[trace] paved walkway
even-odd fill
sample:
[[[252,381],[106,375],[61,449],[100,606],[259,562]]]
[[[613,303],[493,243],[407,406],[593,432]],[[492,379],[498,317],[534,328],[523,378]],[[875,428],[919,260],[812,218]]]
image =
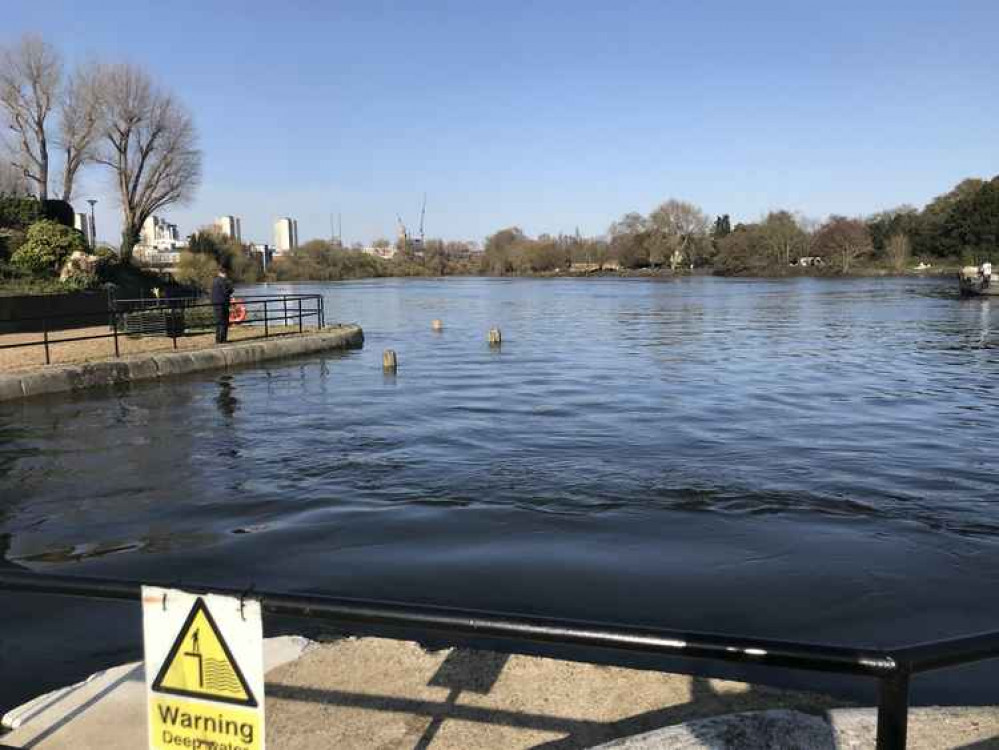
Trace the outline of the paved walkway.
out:
[[[76,339],[91,336],[105,336],[111,332],[108,326],[91,327],[50,332],[50,361],[52,365],[115,360],[113,339],[105,338],[59,343],[59,339]],[[25,333],[0,334],[0,345],[33,344],[16,348],[0,349],[0,372],[20,372],[33,370],[45,366],[45,356],[42,331]],[[122,357],[138,354],[174,351],[173,339],[163,336],[130,337],[124,334],[119,334],[119,352]],[[203,333],[188,334],[177,339],[177,350],[189,351],[215,347],[214,330]],[[234,342],[259,338],[263,340],[263,329],[258,326],[232,326],[229,330],[229,339]],[[275,324],[271,326],[269,332],[272,336],[299,334],[298,326],[284,326]],[[307,333],[316,330],[314,325],[303,328]]]
[[[537,748],[564,750],[588,747],[661,729],[659,745],[654,734],[632,747],[707,747],[678,741],[680,736],[700,736],[698,731],[662,728],[737,712],[789,709],[807,712],[835,724],[838,735],[829,744],[841,749],[874,747],[874,711],[850,709],[832,698],[738,683],[538,658],[461,650],[424,651],[418,644],[377,639],[348,639],[319,647],[301,639],[269,639],[265,645],[267,746],[272,750],[403,748],[410,750]],[[124,665],[80,685],[45,697],[4,720],[22,719],[23,725],[0,740],[0,744],[36,750],[134,750],[146,747],[144,674],[140,665]],[[921,709],[912,712],[910,748],[982,750],[999,747],[999,708]],[[739,744],[720,744],[712,747],[746,747]]]

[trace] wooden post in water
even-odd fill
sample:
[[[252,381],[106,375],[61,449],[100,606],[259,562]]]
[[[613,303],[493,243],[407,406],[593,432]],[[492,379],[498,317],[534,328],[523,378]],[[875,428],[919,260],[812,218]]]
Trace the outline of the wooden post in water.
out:
[[[397,357],[395,351],[390,349],[388,349],[383,352],[383,370],[387,372],[395,372],[397,369]]]
[[[489,346],[500,346],[502,343],[502,335],[500,329],[494,327],[489,331],[488,336]]]
[[[439,319],[434,319],[432,322],[432,330],[438,332],[442,331],[444,327],[443,322]]]

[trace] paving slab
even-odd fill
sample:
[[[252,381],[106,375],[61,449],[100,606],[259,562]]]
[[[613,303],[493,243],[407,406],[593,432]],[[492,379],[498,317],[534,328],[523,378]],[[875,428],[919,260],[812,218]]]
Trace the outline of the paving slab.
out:
[[[429,652],[415,643],[370,639],[349,639],[318,648],[267,675],[267,746],[284,750],[395,748],[469,749],[546,748],[553,750],[588,748],[611,740],[685,722],[735,712],[775,709],[804,710],[818,715],[845,703],[825,696],[791,692],[736,682],[489,652],[452,649]]]
[[[34,750],[135,750],[147,747],[146,700],[145,675],[142,662],[118,666],[93,675],[83,682],[48,693],[10,711],[0,719],[0,725],[13,730],[0,738],[3,745]],[[298,658],[315,645],[308,639],[290,636],[264,640],[264,670],[270,670]]]
[[[319,645],[301,638],[265,640],[267,746],[273,750],[401,748],[421,750],[454,750],[539,748],[562,750],[603,747],[609,750],[789,748],[850,750],[874,747],[876,713],[824,695],[788,691],[736,682],[465,649],[428,650],[416,643],[372,638],[345,639]],[[140,750],[146,746],[145,686],[142,664],[128,664],[103,672],[78,685],[50,693],[9,713],[2,722],[19,728],[0,738],[0,746],[46,750]],[[910,712],[910,749],[999,749],[999,708],[919,708]]]

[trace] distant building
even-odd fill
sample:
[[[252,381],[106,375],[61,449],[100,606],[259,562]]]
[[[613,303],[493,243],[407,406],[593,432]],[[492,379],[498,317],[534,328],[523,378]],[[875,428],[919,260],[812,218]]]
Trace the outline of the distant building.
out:
[[[160,251],[174,251],[183,246],[178,230],[177,225],[168,222],[156,216],[150,216],[143,225],[140,235],[140,245],[146,249]]]
[[[363,253],[385,259],[390,259],[394,257],[397,251],[394,246],[368,246],[361,249]]]
[[[216,219],[214,223],[220,232],[227,237],[234,239],[239,243],[242,243],[241,228],[241,222],[240,218],[232,216],[223,216]]]
[[[136,259],[144,266],[168,273],[175,273],[180,260],[181,253],[179,249],[175,250],[158,250],[138,245],[134,249]]]
[[[253,243],[249,246],[251,255],[260,257],[263,269],[266,272],[274,259],[275,251],[273,247],[267,244],[261,243]]]
[[[89,247],[94,247],[95,243],[95,229],[91,217],[85,213],[76,213],[74,216],[74,225],[83,235]]]
[[[298,229],[297,220],[285,217],[277,220],[274,225],[275,249],[275,253],[279,255],[289,252],[298,247]]]
[[[178,226],[156,216],[151,216],[144,222],[140,235],[139,241],[134,250],[135,257],[142,264],[163,271],[172,272],[176,269],[184,243],[180,238]]]

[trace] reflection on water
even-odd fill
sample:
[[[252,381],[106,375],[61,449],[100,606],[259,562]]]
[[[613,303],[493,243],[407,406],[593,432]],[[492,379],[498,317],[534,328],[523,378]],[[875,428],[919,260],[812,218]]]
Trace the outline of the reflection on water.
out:
[[[984,629],[999,619],[996,486],[999,437],[991,300],[958,300],[946,281],[920,280],[490,280],[384,280],[321,286],[331,319],[359,321],[367,333],[365,350],[144,385],[111,392],[0,406],[0,536],[9,561],[99,574],[306,589],[802,638],[871,642]],[[399,373],[383,374],[380,353],[388,347],[399,352]],[[494,325],[503,331],[503,349],[487,346],[487,331]]]
[[[219,411],[223,416],[230,419],[234,417],[240,403],[235,394],[235,389],[232,375],[223,375],[218,380],[219,392],[216,401]]]

